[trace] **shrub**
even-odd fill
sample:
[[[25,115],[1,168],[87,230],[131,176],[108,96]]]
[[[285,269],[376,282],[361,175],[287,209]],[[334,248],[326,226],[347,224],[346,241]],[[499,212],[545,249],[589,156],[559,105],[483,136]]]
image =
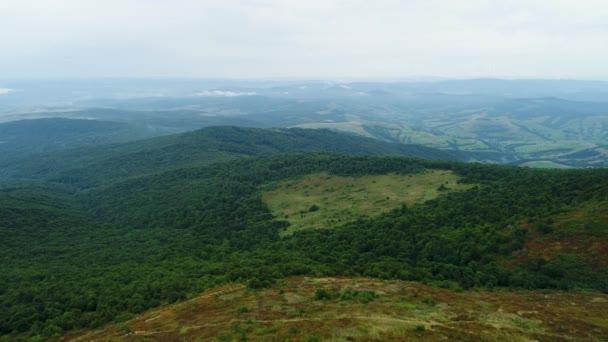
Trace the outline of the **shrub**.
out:
[[[418,332],[424,332],[426,329],[427,328],[423,325],[416,325],[415,327],[415,331]]]
[[[333,298],[334,296],[333,294],[328,291],[324,289],[317,289],[315,293],[315,299],[318,300],[329,300]]]
[[[436,304],[433,298],[429,295],[425,295],[422,299],[422,302],[430,306],[434,306]]]

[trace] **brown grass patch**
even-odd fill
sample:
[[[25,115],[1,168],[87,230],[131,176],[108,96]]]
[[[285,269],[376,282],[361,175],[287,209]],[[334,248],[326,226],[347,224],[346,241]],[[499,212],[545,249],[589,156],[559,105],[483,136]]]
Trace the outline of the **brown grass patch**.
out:
[[[605,309],[608,296],[596,293],[520,291],[482,291],[454,292],[444,289],[433,288],[413,282],[389,281],[361,278],[290,278],[279,288],[251,291],[240,285],[226,286],[207,291],[193,300],[151,311],[121,325],[111,325],[102,330],[87,331],[75,336],[65,336],[69,340],[81,341],[134,340],[182,341],[240,341],[306,341],[313,340],[346,341],[460,340],[475,341],[520,341],[605,340],[608,336],[608,313]],[[317,289],[336,291],[354,290],[363,291],[375,291],[378,295],[376,299],[368,303],[340,299],[314,300]],[[424,298],[432,298],[431,304]]]

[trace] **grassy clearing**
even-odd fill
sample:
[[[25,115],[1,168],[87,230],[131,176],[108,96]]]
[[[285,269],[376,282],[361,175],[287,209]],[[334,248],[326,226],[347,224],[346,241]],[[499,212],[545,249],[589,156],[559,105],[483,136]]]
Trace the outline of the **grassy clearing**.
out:
[[[361,217],[368,217],[380,214],[399,207],[403,204],[409,205],[426,201],[435,198],[443,192],[467,189],[469,185],[457,184],[458,177],[450,171],[432,170],[420,174],[410,175],[398,175],[394,174],[357,177],[343,177],[331,175],[325,173],[309,175],[301,179],[293,181],[285,181],[269,185],[273,190],[263,192],[263,199],[277,218],[287,220],[291,225],[283,234],[290,234],[299,230],[313,228],[332,228],[357,219]]]
[[[450,340],[467,341],[528,341],[605,340],[608,335],[608,313],[605,309],[608,295],[586,292],[494,291],[472,291],[456,292],[403,281],[386,281],[362,278],[291,278],[270,289],[251,291],[240,285],[229,285],[207,291],[200,296],[189,301],[150,311],[130,321],[95,331],[84,331],[77,335],[66,337],[75,341],[120,341],[124,340],[195,341],[370,341]],[[373,299],[363,302],[357,296],[363,293],[374,293]],[[320,291],[337,295],[331,296],[318,296]]]

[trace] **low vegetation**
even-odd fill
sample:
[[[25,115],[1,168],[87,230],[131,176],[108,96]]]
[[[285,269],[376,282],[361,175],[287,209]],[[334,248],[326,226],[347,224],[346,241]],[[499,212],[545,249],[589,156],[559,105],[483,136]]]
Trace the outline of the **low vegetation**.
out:
[[[598,293],[518,291],[473,291],[457,292],[404,281],[385,281],[363,278],[298,278],[288,278],[271,288],[255,291],[233,284],[211,289],[188,301],[149,311],[129,321],[111,325],[102,330],[89,330],[67,336],[74,341],[168,340],[265,341],[296,341],[329,340],[338,341],[407,340],[523,341],[527,340],[548,341],[576,340],[599,341],[608,337],[608,314],[605,309],[608,296]]]
[[[608,245],[605,240],[608,233],[608,203],[602,202],[585,204],[554,216],[528,224],[528,232],[524,249],[518,254],[516,260],[540,267],[548,262],[562,259],[581,260],[594,270],[601,271],[608,268]]]
[[[301,179],[284,181],[264,186],[273,190],[264,191],[261,196],[277,219],[289,221],[290,225],[282,234],[286,235],[303,229],[314,228],[333,228],[362,218],[376,216],[405,205],[411,205],[433,199],[448,190],[459,190],[468,189],[470,185],[461,184],[457,182],[458,178],[453,172],[442,170],[431,170],[420,174],[408,175],[389,174],[383,175],[372,175],[356,177],[345,177],[332,175],[325,173],[305,176]]]

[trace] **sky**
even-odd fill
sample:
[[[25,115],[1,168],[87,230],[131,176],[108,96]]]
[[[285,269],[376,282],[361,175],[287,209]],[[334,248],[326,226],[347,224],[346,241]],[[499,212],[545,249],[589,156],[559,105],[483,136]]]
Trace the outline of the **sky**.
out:
[[[532,78],[608,79],[608,1],[602,0],[247,0],[0,0],[0,78],[177,77],[206,78],[240,78],[393,79],[426,77],[469,78],[481,77]]]

